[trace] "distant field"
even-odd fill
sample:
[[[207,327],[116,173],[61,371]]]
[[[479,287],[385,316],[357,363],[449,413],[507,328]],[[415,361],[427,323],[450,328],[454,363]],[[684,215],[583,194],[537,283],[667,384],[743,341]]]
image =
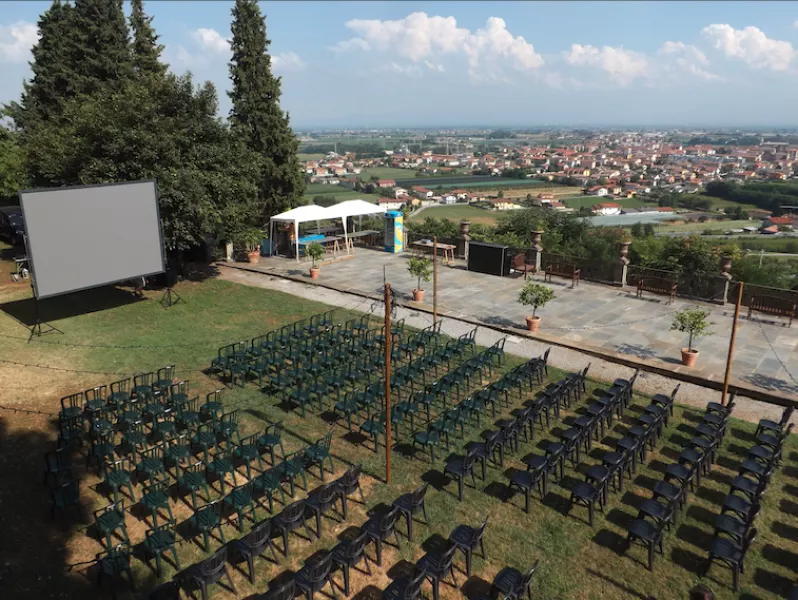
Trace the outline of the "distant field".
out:
[[[312,201],[313,197],[319,195],[328,195],[333,196],[340,201],[355,199],[362,199],[366,201],[376,203],[380,197],[377,195],[354,191],[345,187],[337,185],[315,184],[308,184],[303,199],[309,202]]]
[[[465,219],[467,219],[474,223],[479,223],[489,225],[495,225],[497,213],[475,207],[464,205],[451,205],[449,206],[431,207],[424,210],[411,216],[409,220],[422,220],[427,217],[431,217],[441,219],[450,219],[456,222]]]
[[[325,154],[319,153],[298,153],[298,159],[301,161],[315,160],[319,160],[325,157]]]
[[[619,199],[593,196],[579,195],[581,196],[573,196],[560,199],[567,207],[577,209],[584,207],[590,207],[596,204],[607,202],[612,202],[618,204],[624,208],[636,208],[644,206],[644,202],[637,198],[623,198]]]
[[[691,232],[700,233],[707,229],[720,230],[727,231],[731,229],[741,229],[745,227],[758,226],[760,222],[756,220],[710,220],[704,223],[694,222],[684,223],[686,222],[670,222],[655,226],[656,231],[661,233],[668,232]]]
[[[375,176],[380,179],[392,179],[394,180],[407,179],[415,177],[415,171],[411,169],[402,169],[390,167],[374,167],[361,170],[363,171],[357,176],[364,182]]]
[[[733,208],[738,206],[746,211],[759,210],[755,205],[739,203],[703,194],[697,195],[702,199],[710,200],[712,208],[719,209]]]

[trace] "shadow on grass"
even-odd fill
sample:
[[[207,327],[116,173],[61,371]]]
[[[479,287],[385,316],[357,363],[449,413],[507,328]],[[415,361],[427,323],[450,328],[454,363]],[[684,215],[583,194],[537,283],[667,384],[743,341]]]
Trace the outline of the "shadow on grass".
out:
[[[781,537],[790,541],[798,540],[798,527],[793,526],[789,525],[779,522],[774,522],[771,526],[771,530],[775,533]]]
[[[690,550],[687,550],[683,548],[674,548],[671,553],[671,559],[675,564],[692,573],[698,575],[702,575],[706,566],[707,562],[706,556],[700,555]]]
[[[593,541],[600,546],[610,550],[621,556],[627,547],[626,539],[619,534],[606,528],[605,528],[598,531],[596,535],[593,537]]]
[[[794,580],[761,568],[757,568],[754,573],[753,580],[756,585],[772,593],[781,598],[786,598],[794,584]]]
[[[687,517],[714,527],[714,524],[719,513],[697,505],[690,505],[686,513]]]
[[[708,552],[712,542],[712,535],[709,533],[694,526],[681,524],[677,529],[676,536],[680,539],[696,547],[699,551]]]
[[[469,600],[475,600],[487,597],[490,593],[492,586],[491,582],[489,582],[477,576],[471,576],[462,587],[461,590],[464,596]]]
[[[587,573],[592,576],[596,577],[609,584],[617,588],[627,596],[640,599],[641,600],[647,600],[650,596],[642,593],[628,586],[622,582],[617,581],[606,575],[588,568]]]
[[[369,584],[353,596],[351,600],[381,600],[383,591],[381,589],[371,584]]]
[[[771,544],[766,544],[762,549],[762,555],[765,560],[782,566],[794,571],[798,570],[798,554],[782,548],[777,547]]]

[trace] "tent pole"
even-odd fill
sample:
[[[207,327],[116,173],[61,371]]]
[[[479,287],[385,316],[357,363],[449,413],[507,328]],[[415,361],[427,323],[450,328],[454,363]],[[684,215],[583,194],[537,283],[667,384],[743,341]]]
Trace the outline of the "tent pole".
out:
[[[298,221],[294,220],[295,236],[295,242],[296,249],[295,251],[297,264],[299,261],[299,246],[298,225]]]

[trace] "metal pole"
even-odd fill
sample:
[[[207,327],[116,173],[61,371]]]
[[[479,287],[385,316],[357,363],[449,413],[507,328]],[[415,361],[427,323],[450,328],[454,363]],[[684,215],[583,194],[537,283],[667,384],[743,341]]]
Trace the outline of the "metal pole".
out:
[[[386,483],[391,484],[391,448],[392,444],[391,419],[391,347],[392,343],[391,324],[391,288],[389,283],[385,283],[385,296],[384,300],[385,304],[385,396],[386,458],[385,462],[386,474]]]
[[[721,404],[725,406],[727,397],[732,364],[735,341],[738,324],[744,285],[744,284],[741,280],[738,284],[738,296],[734,314],[734,318],[731,335],[725,372],[721,401]]]
[[[437,236],[434,236],[433,239],[433,324],[437,324],[438,317],[437,314]]]

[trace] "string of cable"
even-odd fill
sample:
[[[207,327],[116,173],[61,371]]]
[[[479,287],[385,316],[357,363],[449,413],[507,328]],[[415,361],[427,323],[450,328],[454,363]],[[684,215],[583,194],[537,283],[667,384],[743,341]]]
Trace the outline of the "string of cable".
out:
[[[792,374],[785,363],[779,355],[767,334],[762,322],[754,314],[752,316],[757,324],[758,324],[763,336],[776,359],[784,370],[793,384],[798,385],[798,382]]]

